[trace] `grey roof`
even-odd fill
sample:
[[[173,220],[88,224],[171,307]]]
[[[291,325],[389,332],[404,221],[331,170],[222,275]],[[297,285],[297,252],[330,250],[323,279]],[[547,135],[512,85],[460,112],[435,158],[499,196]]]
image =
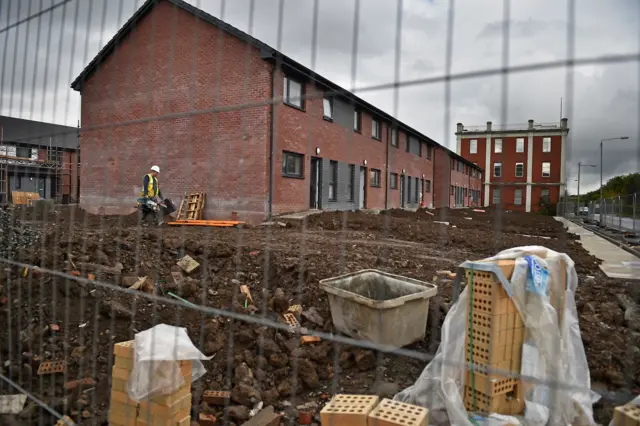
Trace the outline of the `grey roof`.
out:
[[[316,84],[330,89],[333,93],[345,98],[361,108],[367,110],[377,117],[393,123],[399,128],[448,152],[449,155],[479,170],[483,170],[482,168],[438,143],[429,137],[401,122],[392,116],[331,81],[317,74],[312,70],[280,52],[263,42],[194,6],[182,0],[147,0],[132,16],[86,67],[71,84],[72,89],[82,92],[82,83],[90,78],[91,74],[96,70],[99,65],[118,45],[144,16],[160,1],[167,1],[207,22],[212,24],[245,42],[260,49],[262,58],[266,60],[277,61],[287,68],[306,76]]]
[[[11,117],[4,116],[0,116],[0,133],[3,143],[17,143],[29,145],[49,145],[61,148],[74,149],[78,149],[78,128]]]

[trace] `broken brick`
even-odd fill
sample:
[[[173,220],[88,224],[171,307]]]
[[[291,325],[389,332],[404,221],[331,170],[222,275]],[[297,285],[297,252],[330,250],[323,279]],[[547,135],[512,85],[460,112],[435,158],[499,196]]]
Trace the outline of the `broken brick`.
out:
[[[285,321],[291,328],[295,329],[300,327],[300,324],[295,316],[291,313],[286,313],[283,315]]]
[[[60,331],[60,326],[56,324],[49,324],[49,329],[52,331],[56,331],[54,332]]]
[[[216,418],[214,415],[210,414],[200,413],[199,416],[199,425],[202,426],[215,426],[216,424]]]
[[[294,305],[289,306],[288,311],[289,312],[293,313],[295,315],[300,315],[302,312],[302,306],[298,304]]]
[[[230,398],[230,392],[226,391],[218,391],[208,390],[203,393],[203,399],[207,404],[214,405],[225,405]]]
[[[91,281],[95,281],[96,279],[96,275],[92,273],[89,273],[88,275],[88,279]]]
[[[322,339],[318,336],[302,336],[300,340],[301,345],[302,344],[306,344],[320,342],[321,340]]]
[[[76,277],[82,276],[81,275],[80,271],[72,271],[69,273],[73,276],[77,276]]]
[[[72,381],[70,381],[64,384],[64,389],[67,390],[72,390],[82,385],[87,385],[91,386],[95,385],[95,381],[92,378],[89,377],[85,378]]]
[[[301,411],[299,413],[298,420],[300,425],[309,425],[312,423],[313,417],[311,412]]]

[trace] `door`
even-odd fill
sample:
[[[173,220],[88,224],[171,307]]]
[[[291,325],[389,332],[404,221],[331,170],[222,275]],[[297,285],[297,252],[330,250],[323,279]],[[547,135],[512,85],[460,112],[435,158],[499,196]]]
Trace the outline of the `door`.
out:
[[[420,203],[419,206],[422,206],[424,199],[424,193],[425,179],[421,179],[420,181],[419,198],[418,202]]]
[[[359,209],[364,209],[366,205],[366,168],[364,167],[360,167],[359,191]]]
[[[401,208],[404,208],[405,206],[405,177],[406,176],[402,175],[400,177],[400,194]]]
[[[43,177],[39,177],[37,183],[37,191],[39,194],[41,199],[45,199],[46,197],[46,191],[45,178]]]
[[[310,185],[310,209],[320,209],[320,181],[321,173],[320,158],[311,157],[311,162]]]

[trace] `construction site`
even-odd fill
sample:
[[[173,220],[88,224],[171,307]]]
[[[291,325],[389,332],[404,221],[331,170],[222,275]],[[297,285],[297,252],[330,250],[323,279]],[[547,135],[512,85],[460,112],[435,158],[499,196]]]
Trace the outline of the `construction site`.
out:
[[[2,374],[31,396],[15,415],[0,416],[3,425],[54,424],[57,419],[45,406],[82,424],[105,424],[114,413],[115,371],[121,371],[114,344],[133,340],[136,334],[162,323],[185,328],[192,342],[208,359],[202,361],[207,373],[190,383],[190,408],[184,412],[201,425],[219,423],[242,424],[255,416],[256,407],[273,406],[279,422],[286,424],[320,424],[320,412],[326,403],[338,394],[373,395],[390,398],[414,383],[441,344],[443,323],[459,293],[469,284],[469,274],[456,284],[455,271],[464,261],[485,259],[503,250],[523,246],[541,246],[568,255],[574,263],[579,283],[575,296],[580,335],[589,369],[591,389],[602,397],[593,406],[595,421],[603,425],[613,418],[614,407],[623,405],[640,389],[640,332],[633,281],[608,278],[599,267],[601,261],[593,256],[555,218],[532,214],[465,210],[361,212],[318,213],[301,220],[280,219],[257,226],[212,227],[172,226],[144,229],[138,225],[138,216],[93,216],[73,207],[60,206],[52,210],[18,207],[2,210],[3,258],[11,259],[2,270],[1,307],[7,326],[0,330]],[[428,301],[428,320],[424,333],[398,353],[342,342],[321,280],[363,270],[378,270],[411,280],[435,284],[436,289]],[[525,400],[519,395],[516,406],[495,411],[522,415]],[[3,381],[2,394],[16,393],[14,388]],[[140,415],[142,405],[133,404],[133,418]],[[477,412],[496,410],[491,403]],[[465,336],[457,336],[459,346],[465,345]],[[412,324],[393,324],[397,331]],[[456,367],[464,372],[470,367],[464,364]]]

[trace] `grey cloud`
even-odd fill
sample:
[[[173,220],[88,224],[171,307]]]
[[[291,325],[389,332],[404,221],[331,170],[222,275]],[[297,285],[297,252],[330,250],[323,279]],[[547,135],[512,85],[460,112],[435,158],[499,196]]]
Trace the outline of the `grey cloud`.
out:
[[[509,36],[513,38],[527,38],[534,37],[552,31],[566,31],[566,22],[558,21],[549,21],[535,20],[530,18],[526,20],[509,20]],[[487,23],[477,36],[478,39],[486,38],[503,37],[506,20]]]

